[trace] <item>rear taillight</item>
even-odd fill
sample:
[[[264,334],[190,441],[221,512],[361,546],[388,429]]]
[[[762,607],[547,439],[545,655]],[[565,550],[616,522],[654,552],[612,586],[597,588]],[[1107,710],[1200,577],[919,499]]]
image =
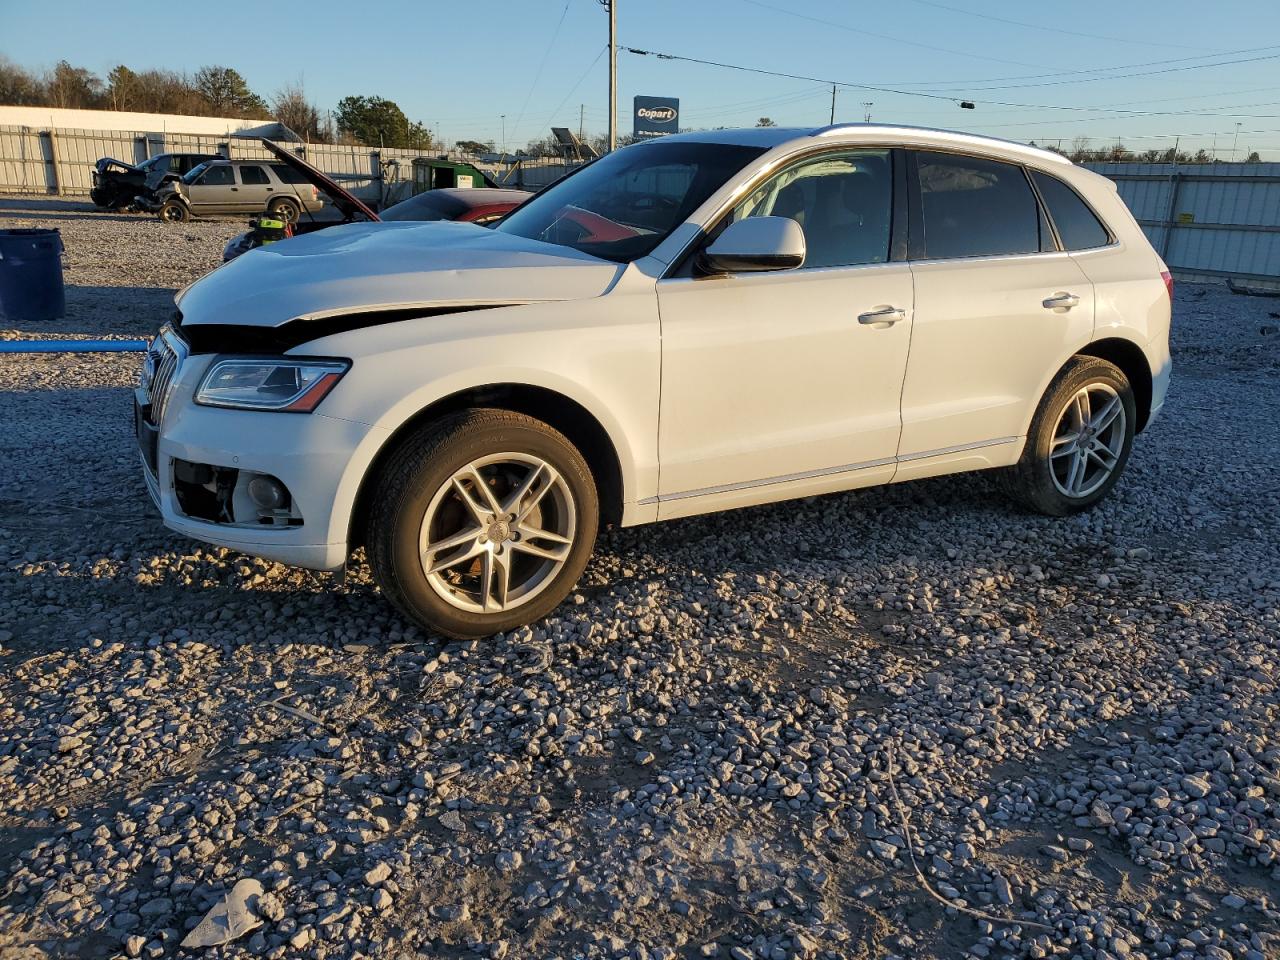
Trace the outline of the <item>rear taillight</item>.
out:
[[[1170,301],[1173,302],[1174,292],[1174,279],[1169,271],[1161,271],[1161,276],[1164,281]]]

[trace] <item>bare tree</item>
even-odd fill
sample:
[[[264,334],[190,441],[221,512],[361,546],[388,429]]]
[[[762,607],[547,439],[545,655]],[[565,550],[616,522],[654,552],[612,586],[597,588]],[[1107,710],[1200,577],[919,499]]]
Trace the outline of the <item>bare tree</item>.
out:
[[[0,103],[10,105],[41,105],[45,103],[45,91],[39,78],[29,71],[13,63],[7,58],[0,56]]]
[[[85,68],[73,67],[65,60],[61,60],[48,75],[45,84],[49,105],[54,107],[86,109],[100,106],[102,83],[98,77]]]
[[[275,119],[308,141],[323,142],[326,138],[321,129],[321,120],[319,110],[307,99],[302,84],[288,84],[276,93],[271,102],[271,106]]]

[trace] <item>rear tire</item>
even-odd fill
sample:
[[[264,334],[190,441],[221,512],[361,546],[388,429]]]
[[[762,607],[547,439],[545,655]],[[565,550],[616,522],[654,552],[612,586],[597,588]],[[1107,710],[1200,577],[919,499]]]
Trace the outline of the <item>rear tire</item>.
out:
[[[387,598],[399,611],[428,629],[455,638],[484,637],[536,621],[558,606],[577,581],[593,549],[599,516],[597,492],[589,468],[578,450],[559,432],[532,417],[504,410],[480,408],[454,413],[415,432],[390,457],[376,479],[366,536],[367,552],[374,578]]]
[[[300,216],[300,208],[295,201],[284,198],[276,198],[268,205],[267,212],[273,217],[288,223],[296,223]]]
[[[182,202],[175,200],[168,200],[160,208],[157,215],[161,221],[169,223],[187,222],[191,217],[189,209]]]
[[[1050,385],[1037,408],[1020,462],[1002,472],[1003,486],[1011,497],[1032,510],[1051,516],[1065,516],[1091,508],[1108,494],[1121,477],[1131,453],[1137,418],[1133,391],[1125,374],[1117,366],[1096,357],[1078,356],[1071,360]]]

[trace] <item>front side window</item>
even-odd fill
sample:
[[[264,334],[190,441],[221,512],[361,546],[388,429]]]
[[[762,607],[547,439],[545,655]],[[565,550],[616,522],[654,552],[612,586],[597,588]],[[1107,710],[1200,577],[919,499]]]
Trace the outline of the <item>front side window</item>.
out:
[[[495,227],[497,231],[569,247],[610,260],[626,263],[649,254],[721,186],[764,152],[762,148],[731,144],[658,140],[627,146],[594,162],[528,200]]]
[[[1071,251],[1088,249],[1105,246],[1110,242],[1110,234],[1089,207],[1071,187],[1054,177],[1039,171],[1032,171],[1032,176],[1057,229],[1064,249]]]
[[[1039,206],[1021,166],[980,158],[919,151],[916,155],[920,199],[923,216],[924,258],[929,259],[982,257],[1035,253],[1041,250]]]
[[[266,172],[262,167],[250,165],[240,167],[240,174],[241,182],[246,185],[265,185],[270,182]]]
[[[858,150],[810,158],[784,170],[751,193],[732,212],[733,221],[755,216],[781,216],[793,219],[802,227],[806,241],[805,269],[887,262],[889,255],[892,218],[892,156],[890,150]]]
[[[216,186],[234,185],[235,181],[233,170],[229,165],[210,165],[193,181],[201,185]]]

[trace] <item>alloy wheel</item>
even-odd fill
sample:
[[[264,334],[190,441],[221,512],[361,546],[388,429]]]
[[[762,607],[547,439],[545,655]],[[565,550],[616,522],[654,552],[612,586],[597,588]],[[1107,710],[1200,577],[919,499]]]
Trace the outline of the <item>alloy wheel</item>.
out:
[[[1121,461],[1127,436],[1127,420],[1123,401],[1115,389],[1104,382],[1093,382],[1084,386],[1073,395],[1061,411],[1055,428],[1049,456],[1050,473],[1057,490],[1066,497],[1079,500],[1092,494],[1106,482]]]
[[[568,483],[552,465],[537,456],[521,453],[499,453],[478,458],[456,471],[434,495],[426,509],[419,536],[419,552],[423,573],[434,592],[451,605],[473,613],[500,614],[529,602],[552,582],[569,557],[577,530],[577,512]]]

